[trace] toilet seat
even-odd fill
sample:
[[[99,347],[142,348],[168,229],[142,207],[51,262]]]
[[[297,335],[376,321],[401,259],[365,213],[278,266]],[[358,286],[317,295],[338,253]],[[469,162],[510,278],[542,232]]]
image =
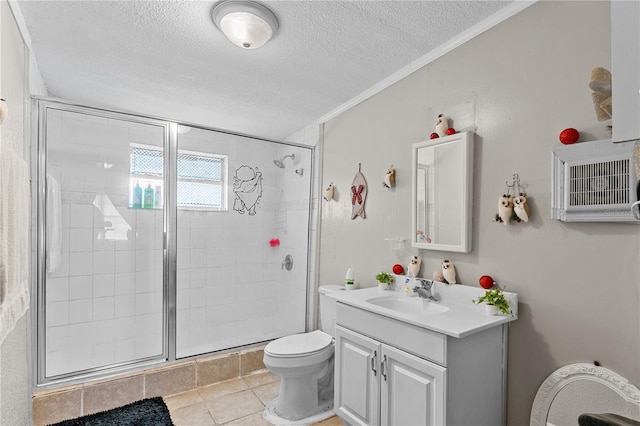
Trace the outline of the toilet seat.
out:
[[[320,330],[311,332],[292,335],[277,339],[271,342],[265,347],[264,352],[272,357],[285,358],[308,356],[315,354],[324,350],[331,345],[333,338],[328,334]]]

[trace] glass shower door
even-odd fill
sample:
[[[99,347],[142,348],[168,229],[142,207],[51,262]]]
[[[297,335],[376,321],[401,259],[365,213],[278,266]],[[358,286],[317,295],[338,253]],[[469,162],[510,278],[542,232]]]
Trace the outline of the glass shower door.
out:
[[[179,358],[242,346],[305,331],[306,318],[311,158],[311,148],[297,147],[220,132],[180,126],[178,130],[177,193],[178,204],[177,221],[177,283],[176,354]],[[293,257],[293,267],[289,270],[281,265],[287,254]],[[282,159],[287,154],[286,159],[278,165],[273,161]]]
[[[40,369],[40,382],[82,372],[88,372],[147,359],[166,357],[163,276],[163,146],[168,134],[167,125],[160,122],[66,106],[64,110],[41,105],[40,115],[45,117],[45,205],[43,221],[46,259],[40,273],[40,293],[45,315],[38,320],[43,322],[44,337],[39,336],[39,359],[45,370]]]

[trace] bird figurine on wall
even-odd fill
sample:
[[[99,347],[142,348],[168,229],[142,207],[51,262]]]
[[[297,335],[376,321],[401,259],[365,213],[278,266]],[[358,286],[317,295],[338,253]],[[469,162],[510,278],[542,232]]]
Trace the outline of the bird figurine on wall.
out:
[[[456,272],[454,264],[452,262],[448,260],[444,260],[442,264],[442,274],[445,281],[449,284],[455,284],[456,282]]]
[[[502,222],[506,225],[509,225],[513,211],[513,203],[512,198],[510,194],[503,194],[503,196],[499,197],[497,221]]]
[[[407,267],[407,275],[414,278],[418,276],[421,265],[421,258],[416,255],[414,255],[411,259],[411,260]]]
[[[449,119],[442,114],[438,115],[437,123],[435,128],[435,132],[437,133],[439,137],[442,137],[447,135],[447,129],[449,129]]]
[[[326,187],[324,199],[327,201],[331,201],[333,199],[334,193],[334,186],[331,182],[327,188]]]
[[[8,107],[6,102],[5,99],[0,99],[0,124],[1,124],[6,120],[8,113]]]
[[[384,179],[383,186],[387,188],[392,188],[395,184],[395,170],[392,164],[389,169],[386,172]]]
[[[525,194],[521,192],[519,196],[513,198],[513,203],[514,207],[513,208],[514,212],[519,219],[525,222],[528,222],[530,211]]]

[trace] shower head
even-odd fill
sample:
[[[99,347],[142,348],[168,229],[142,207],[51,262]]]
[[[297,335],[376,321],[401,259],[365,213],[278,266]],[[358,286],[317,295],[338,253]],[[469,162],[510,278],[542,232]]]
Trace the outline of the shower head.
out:
[[[293,154],[289,154],[291,155],[286,155],[280,159],[279,160],[277,159],[273,160],[273,163],[278,167],[283,169],[285,168],[284,163],[283,163],[286,158],[290,158],[293,160],[295,159],[295,155]]]

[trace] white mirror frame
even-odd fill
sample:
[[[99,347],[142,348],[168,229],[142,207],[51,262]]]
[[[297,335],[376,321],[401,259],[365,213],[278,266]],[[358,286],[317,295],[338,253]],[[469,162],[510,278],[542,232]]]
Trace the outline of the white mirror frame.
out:
[[[585,363],[575,363],[560,368],[551,374],[541,385],[535,397],[532,407],[530,419],[530,426],[547,426],[547,419],[552,403],[557,395],[564,387],[573,382],[579,380],[586,380],[601,384],[616,392],[623,400],[640,405],[640,390],[626,379],[620,376],[614,372],[603,367]]]
[[[473,179],[473,132],[462,132],[448,136],[437,138],[422,142],[414,143],[412,147],[412,208],[411,235],[412,247],[423,249],[467,253],[471,251],[471,230]],[[460,221],[459,225],[461,236],[459,245],[422,242],[416,241],[417,221],[417,207],[418,149],[425,147],[433,147],[458,141],[461,145],[463,154],[462,165],[460,172],[461,176],[462,187],[458,195],[460,200],[461,210]]]

